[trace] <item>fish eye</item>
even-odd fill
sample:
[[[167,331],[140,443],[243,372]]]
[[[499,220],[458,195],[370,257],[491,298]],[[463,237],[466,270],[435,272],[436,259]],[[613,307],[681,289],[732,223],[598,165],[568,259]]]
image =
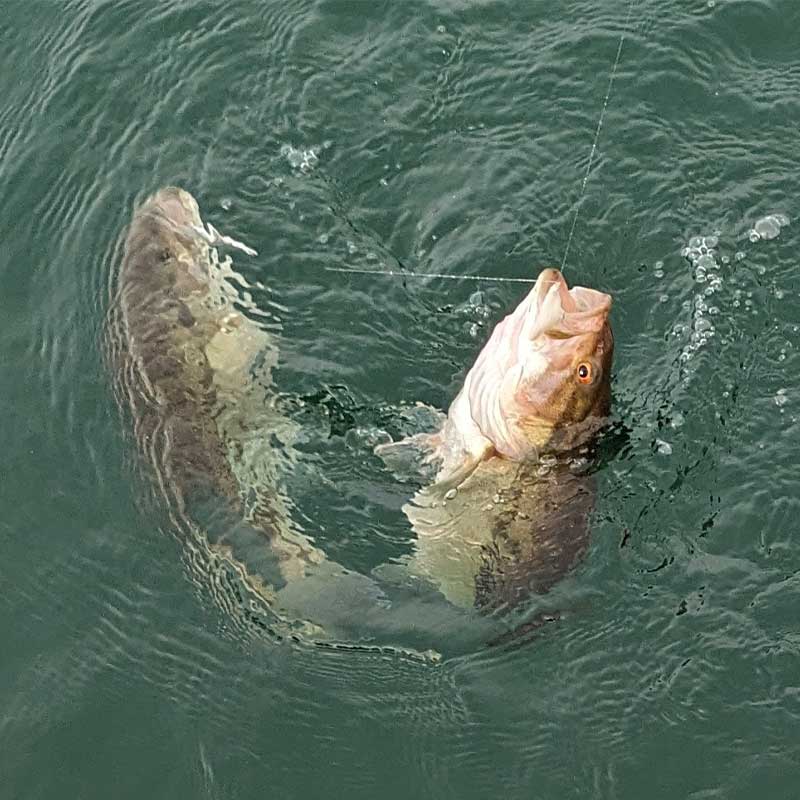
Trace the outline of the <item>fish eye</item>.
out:
[[[588,384],[592,383],[593,377],[593,373],[592,366],[590,362],[583,361],[578,364],[576,372],[578,382],[584,384]]]

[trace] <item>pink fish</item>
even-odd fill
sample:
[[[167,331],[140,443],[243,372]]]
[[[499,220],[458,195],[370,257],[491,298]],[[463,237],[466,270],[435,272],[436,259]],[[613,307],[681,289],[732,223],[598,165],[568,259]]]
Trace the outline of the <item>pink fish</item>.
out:
[[[588,482],[566,466],[565,456],[591,439],[609,413],[613,338],[609,321],[611,297],[603,292],[582,287],[569,288],[560,271],[545,268],[527,297],[495,328],[452,403],[440,431],[378,447],[388,464],[414,449],[425,451],[425,461],[437,467],[434,483],[423,489],[403,508],[418,536],[415,555],[410,561],[411,571],[436,584],[447,598],[460,605],[515,603],[522,582],[529,591],[546,591],[557,575],[556,561],[568,569],[585,549],[593,495]],[[511,577],[513,586],[500,597],[487,597],[487,586],[496,587]]]

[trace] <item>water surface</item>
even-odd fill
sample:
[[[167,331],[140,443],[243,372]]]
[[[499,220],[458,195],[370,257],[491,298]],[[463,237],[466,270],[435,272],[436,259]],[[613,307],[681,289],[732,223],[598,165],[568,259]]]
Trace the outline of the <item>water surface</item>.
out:
[[[800,780],[798,485],[798,313],[796,176],[800,11],[794,2],[402,2],[20,2],[9,2],[0,31],[5,67],[0,75],[0,257],[4,415],[0,491],[0,779],[1,797],[488,797],[789,797]],[[520,284],[349,276],[325,271],[328,266],[533,278],[541,267],[561,263],[574,216],[580,210],[565,270],[568,279],[615,296],[614,428],[597,473],[599,491],[589,550],[552,596],[573,611],[516,647],[486,648],[457,634],[435,662],[411,658],[399,649],[321,649],[278,637],[235,573],[184,535],[151,496],[116,404],[103,350],[123,231],[135,203],[168,182],[190,189],[213,225],[258,249],[259,257],[235,259],[281,348],[274,386],[299,432],[297,465],[286,481],[298,524],[334,559],[361,575],[410,551],[413,536],[399,508],[409,492],[370,454],[374,431],[402,427],[403,410],[418,401],[446,409],[494,323],[523,296]],[[623,48],[585,189],[580,190],[622,34]]]

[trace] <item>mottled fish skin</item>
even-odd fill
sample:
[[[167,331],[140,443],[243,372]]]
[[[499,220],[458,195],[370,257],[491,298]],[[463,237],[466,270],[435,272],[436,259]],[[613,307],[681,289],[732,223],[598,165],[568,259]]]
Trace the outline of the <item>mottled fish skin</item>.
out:
[[[195,311],[208,296],[209,246],[192,231],[192,225],[201,224],[196,200],[184,190],[168,186],[150,197],[135,212],[127,234],[119,276],[119,297],[122,349],[128,383],[127,399],[130,403],[138,442],[167,476],[170,490],[182,504],[194,492],[213,491],[236,503],[239,490],[226,456],[226,449],[212,417],[218,405],[213,373],[204,350],[219,323],[211,314],[199,321]]]
[[[269,335],[234,307],[230,292],[213,267],[209,241],[196,232],[203,226],[196,200],[184,189],[169,187],[157,191],[136,209],[126,237],[118,281],[116,345],[121,399],[131,412],[137,445],[153,466],[158,485],[168,503],[176,505],[182,513],[221,500],[233,518],[248,520],[248,536],[264,538],[280,563],[280,581],[303,573],[307,564],[320,562],[322,555],[291,528],[285,501],[270,486],[263,486],[257,501],[244,505],[244,492],[235,463],[250,439],[267,437],[269,430],[252,431],[254,418],[263,425],[263,410],[267,405],[263,388],[278,352]],[[261,381],[254,381],[250,370],[256,358],[261,366]]]
[[[437,433],[412,437],[411,443],[428,448],[428,459],[439,466],[435,481],[419,491],[403,508],[417,536],[415,552],[408,562],[410,572],[431,582],[455,605],[491,610],[514,607],[533,593],[545,593],[579,562],[588,545],[590,517],[595,503],[595,481],[585,468],[575,469],[576,460],[585,462],[586,449],[609,413],[613,338],[608,318],[612,299],[604,293],[579,287],[569,290],[560,272],[544,269],[529,295],[494,330],[450,408],[442,429]],[[387,454],[405,443],[377,448]]]

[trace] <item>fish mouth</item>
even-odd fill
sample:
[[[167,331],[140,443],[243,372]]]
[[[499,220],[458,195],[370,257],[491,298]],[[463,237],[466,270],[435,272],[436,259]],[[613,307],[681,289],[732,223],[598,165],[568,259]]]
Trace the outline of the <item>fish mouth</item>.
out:
[[[601,291],[577,286],[570,289],[562,273],[553,267],[542,271],[537,280],[530,297],[531,303],[530,308],[536,319],[536,335],[546,334],[556,338],[564,338],[587,333],[599,332],[606,323],[612,303],[611,296]]]
[[[159,190],[150,198],[147,204],[156,213],[176,228],[188,233],[193,226],[202,224],[199,212],[199,207],[194,197],[187,191],[177,187],[169,186]]]

